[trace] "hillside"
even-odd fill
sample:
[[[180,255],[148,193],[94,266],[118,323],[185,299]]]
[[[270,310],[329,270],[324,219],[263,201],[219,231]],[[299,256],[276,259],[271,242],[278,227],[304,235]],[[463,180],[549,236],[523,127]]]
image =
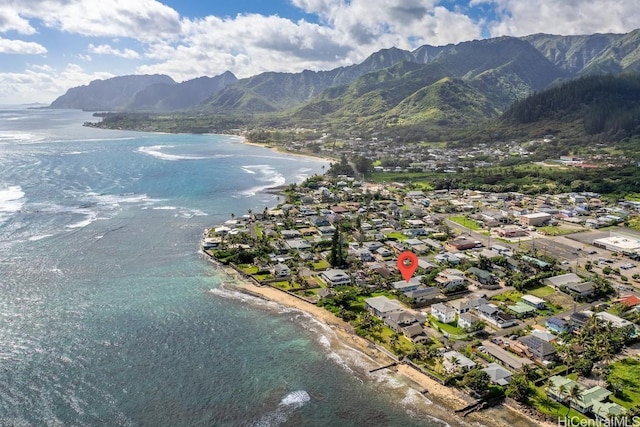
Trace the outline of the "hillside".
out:
[[[418,135],[436,139],[450,133],[449,127],[454,127],[456,132],[469,125],[477,126],[494,118],[513,104],[550,87],[585,75],[630,72],[640,69],[640,30],[625,34],[561,36],[540,34],[524,37],[502,37],[434,47],[426,45],[412,51],[390,48],[374,53],[361,63],[325,71],[305,71],[298,73],[283,73],[269,72],[238,80],[229,72],[215,78],[200,78],[178,84],[169,80],[130,92],[131,98],[126,104],[122,98],[109,104],[120,110],[144,112],[178,112],[188,110],[205,115],[228,115],[238,118],[244,118],[255,126],[325,128],[332,132],[365,129],[369,132],[382,132],[391,137],[395,133],[412,140]],[[94,103],[84,103],[81,108],[108,109],[105,102],[97,108]],[[82,91],[76,88],[69,91],[77,95]],[[62,101],[56,100],[52,106],[58,106]]]
[[[202,77],[178,83],[166,75],[137,75],[117,77],[105,80],[95,80],[88,85],[69,89],[66,94],[59,97],[51,104],[49,108],[62,108],[81,109],[89,111],[130,111],[165,112],[192,109],[198,106],[207,98],[237,81],[236,76],[228,71],[218,76],[212,77]]]
[[[640,134],[640,74],[635,73],[623,75],[587,76],[544,91],[516,103],[501,116],[502,124],[513,125],[520,125],[534,123],[547,123],[552,121],[564,123],[581,123],[586,135],[602,134],[613,140],[619,140],[632,135]]]
[[[237,78],[232,73],[228,71],[216,77],[202,77],[190,80],[180,83],[158,83],[150,85],[134,93],[133,99],[126,105],[124,109],[132,111],[173,111],[193,108],[197,106],[206,99],[214,94],[219,92],[228,86],[236,82]]]
[[[76,87],[70,89],[63,95],[54,100],[49,108],[55,108],[78,109],[90,111],[111,110],[121,110],[130,103],[134,94],[152,85],[158,84],[171,85],[176,82],[168,76],[164,75],[131,75],[127,76],[120,76],[105,80],[98,80],[92,81],[89,85]]]

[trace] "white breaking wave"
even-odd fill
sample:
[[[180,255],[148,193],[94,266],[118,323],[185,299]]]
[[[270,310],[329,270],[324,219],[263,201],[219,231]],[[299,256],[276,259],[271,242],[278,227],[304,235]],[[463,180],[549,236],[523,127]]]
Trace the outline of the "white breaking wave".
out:
[[[288,394],[281,399],[280,405],[287,406],[301,407],[302,406],[311,400],[310,396],[307,392],[303,390],[298,390],[300,391],[295,391]]]
[[[190,160],[200,160],[220,158],[231,157],[231,155],[225,155],[219,154],[211,156],[195,156],[183,155],[171,154],[163,152],[162,149],[175,148],[175,146],[171,145],[156,145],[154,146],[144,146],[138,147],[137,151],[144,154],[160,159],[165,160],[171,161]]]
[[[15,185],[0,190],[0,223],[5,221],[13,214],[21,210],[24,204],[24,199],[25,193],[19,185]]]
[[[272,412],[265,415],[259,420],[251,425],[258,427],[273,427],[286,423],[296,409],[301,408],[311,400],[310,394],[303,390],[298,390],[288,394],[282,398],[277,408]]]
[[[286,184],[286,179],[283,175],[270,165],[263,164],[259,165],[245,165],[240,168],[247,173],[253,174],[258,176],[258,181],[264,183],[263,185],[259,185],[249,189],[239,192],[240,195],[249,197],[254,196],[258,193],[272,187],[280,186]]]

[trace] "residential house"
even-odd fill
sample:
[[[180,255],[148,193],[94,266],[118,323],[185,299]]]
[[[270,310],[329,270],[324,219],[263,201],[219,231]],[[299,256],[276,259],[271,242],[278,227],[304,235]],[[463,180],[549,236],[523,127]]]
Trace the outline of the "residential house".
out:
[[[545,325],[546,329],[554,333],[560,334],[563,333],[570,332],[572,328],[571,329],[571,324],[567,321],[558,317],[550,317],[546,320]]]
[[[545,284],[557,289],[562,286],[565,286],[571,284],[576,284],[584,282],[584,281],[581,277],[574,273],[567,273],[561,275],[550,277],[543,280]]]
[[[396,332],[402,332],[402,328],[418,322],[415,316],[407,311],[403,310],[398,311],[394,311],[388,314],[384,319],[384,323],[388,325],[390,328]]]
[[[486,270],[480,269],[476,267],[471,267],[466,270],[467,274],[472,276],[482,285],[491,286],[496,284],[496,279],[493,274]]]
[[[435,255],[434,260],[440,264],[448,263],[455,264],[459,264],[461,260],[457,255],[451,253],[445,252],[446,253],[442,253]]]
[[[489,376],[492,383],[503,386],[507,386],[511,382],[513,374],[512,372],[496,363],[489,363],[486,368],[483,368],[482,371],[486,372]]]
[[[531,335],[541,339],[547,342],[553,343],[557,340],[557,336],[547,331],[539,329],[536,329],[532,330]]]
[[[477,307],[476,310],[480,318],[495,326],[499,328],[505,328],[517,325],[518,321],[507,313],[505,313],[492,304],[484,304]]]
[[[552,215],[548,213],[544,212],[538,212],[534,213],[521,215],[519,218],[522,225],[529,226],[540,226],[550,221],[552,217]]]
[[[538,297],[532,295],[526,294],[521,297],[521,298],[524,303],[536,308],[537,309],[544,309],[546,304],[545,300],[542,299]]]
[[[582,384],[562,376],[553,376],[549,378],[549,384],[546,390],[547,395],[551,398],[569,405],[584,414],[592,414],[600,420],[608,422],[612,416],[622,416],[627,413],[625,408],[613,402],[606,401],[612,393],[608,390],[600,386],[595,386],[588,388]],[[576,387],[580,390],[579,398],[572,398],[569,391]]]
[[[457,250],[465,250],[470,249],[475,247],[479,242],[474,239],[469,238],[464,236],[459,236],[449,241],[448,244],[453,247]]]
[[[451,307],[442,303],[436,303],[431,306],[431,314],[438,319],[441,323],[451,323],[455,321],[456,311]]]
[[[539,338],[535,336],[530,335],[519,338],[519,341],[526,346],[528,351],[534,359],[541,362],[550,361],[555,357],[555,347],[550,343]]]
[[[422,276],[413,276],[409,281],[403,280],[390,283],[394,289],[402,293],[404,293],[416,290],[421,286],[421,282]]]
[[[448,302],[448,305],[453,308],[458,315],[465,313],[466,313],[471,309],[471,305],[469,300],[467,299],[457,299],[452,301]]]
[[[566,290],[573,294],[577,297],[586,298],[590,297],[594,293],[595,289],[595,283],[588,281],[587,282],[577,283],[570,283],[565,286]]]
[[[449,374],[458,370],[467,371],[475,367],[476,363],[462,354],[457,351],[449,351],[442,354],[444,368]]]
[[[365,299],[365,305],[366,309],[376,316],[380,318],[384,318],[390,315],[391,313],[405,310],[402,304],[396,300],[390,299],[385,296],[378,296]]]
[[[286,264],[278,263],[273,268],[273,276],[276,278],[282,278],[289,277],[291,273],[290,269]]]
[[[588,314],[584,312],[575,312],[570,314],[569,319],[573,327],[578,328],[582,326],[588,321],[591,316]]]
[[[321,277],[327,284],[329,286],[349,285],[351,282],[351,277],[344,271],[340,269],[329,269],[321,273]]]
[[[455,269],[445,269],[438,274],[434,279],[434,280],[438,285],[441,288],[446,292],[449,292],[461,289],[465,286],[465,280],[464,273],[459,270]]]
[[[595,313],[595,316],[599,318],[605,322],[608,323],[615,328],[622,328],[634,325],[633,323],[629,321],[618,316],[612,314],[605,311]]]
[[[473,325],[472,324],[478,321],[480,321],[480,318],[472,313],[468,312],[465,312],[458,315],[458,319],[457,326],[464,329],[469,328]]]
[[[429,337],[427,336],[423,327],[420,323],[414,323],[402,328],[403,334],[413,342],[416,343],[429,341]]]
[[[311,248],[312,247],[310,243],[306,240],[302,238],[295,238],[293,239],[288,239],[284,241],[285,248],[289,250],[306,250]]]
[[[421,286],[414,290],[405,292],[403,294],[412,300],[413,304],[417,305],[421,305],[428,302],[435,300],[442,296],[439,288],[435,287],[427,287]]]

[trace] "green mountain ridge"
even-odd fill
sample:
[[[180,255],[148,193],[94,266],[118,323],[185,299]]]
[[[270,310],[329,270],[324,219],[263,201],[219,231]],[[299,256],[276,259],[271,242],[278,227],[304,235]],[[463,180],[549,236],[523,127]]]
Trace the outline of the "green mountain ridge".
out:
[[[356,129],[361,128],[390,131],[408,126],[416,133],[454,126],[476,125],[493,119],[512,105],[546,89],[585,75],[640,71],[640,29],[626,34],[597,34],[581,36],[562,36],[539,34],[523,37],[501,37],[433,47],[425,44],[411,52],[396,48],[384,49],[371,55],[361,63],[326,71],[305,71],[298,73],[266,72],[252,77],[236,80],[229,78],[219,84],[204,97],[205,90],[189,91],[185,82],[179,85],[166,82],[141,88],[138,93],[130,92],[133,101],[121,105],[117,110],[150,111],[191,111],[203,115],[253,117],[253,123],[275,126],[295,126]],[[85,88],[73,88],[62,99],[72,93],[78,99]],[[58,98],[51,107],[60,105]],[[199,84],[208,80],[194,79]],[[108,109],[94,105],[97,110]]]

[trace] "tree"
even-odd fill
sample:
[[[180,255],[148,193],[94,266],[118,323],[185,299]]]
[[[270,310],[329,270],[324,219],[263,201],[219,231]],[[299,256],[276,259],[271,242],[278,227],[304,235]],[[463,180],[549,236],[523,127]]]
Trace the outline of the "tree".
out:
[[[328,261],[331,266],[336,267],[340,267],[344,265],[346,260],[345,258],[344,249],[342,246],[342,241],[341,237],[340,228],[337,226],[332,237],[330,252],[328,257]]]
[[[582,400],[583,392],[582,388],[578,384],[574,384],[569,390],[568,392],[569,402],[569,407],[571,407],[571,404]]]
[[[480,369],[473,369],[465,374],[462,383],[464,385],[479,393],[487,392],[490,384],[490,377],[488,373]]]
[[[506,391],[506,395],[520,402],[526,402],[533,391],[530,386],[529,381],[526,376],[521,373],[515,373]]]

